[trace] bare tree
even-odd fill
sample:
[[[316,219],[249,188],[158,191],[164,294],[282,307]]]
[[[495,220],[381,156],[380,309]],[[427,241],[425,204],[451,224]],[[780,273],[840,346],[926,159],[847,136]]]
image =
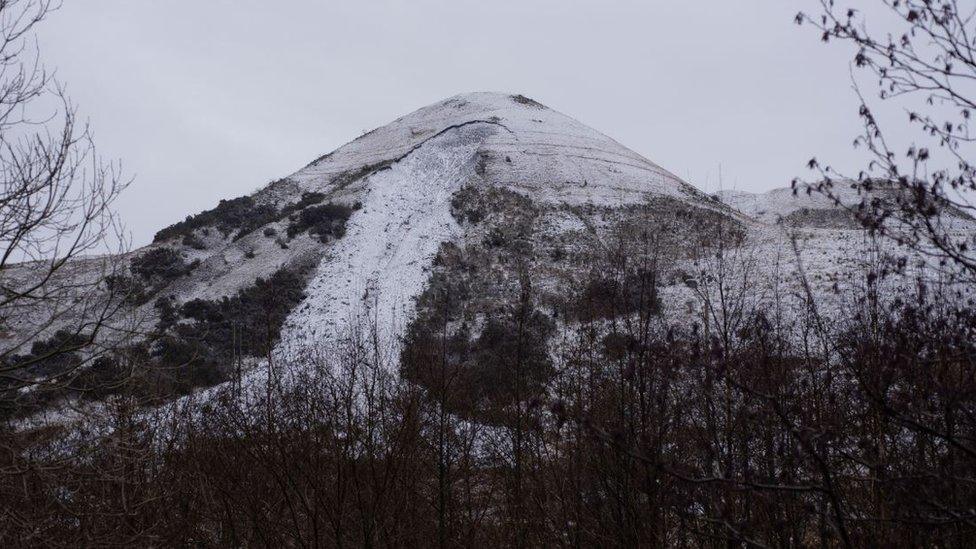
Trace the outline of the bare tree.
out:
[[[65,368],[51,369],[40,367],[68,354],[75,354],[97,342],[110,317],[118,310],[120,302],[107,292],[105,282],[115,269],[114,257],[126,244],[112,206],[127,183],[121,180],[116,167],[99,159],[88,126],[81,121],[62,84],[41,64],[33,37],[35,29],[58,5],[50,0],[0,0],[0,388],[9,391],[47,382],[66,383]],[[51,344],[38,347],[36,342],[46,338]],[[68,371],[76,370],[79,363],[65,365]]]
[[[976,102],[976,6],[965,7],[956,0],[877,0],[881,18],[892,21],[890,28],[869,28],[864,10],[838,6],[835,0],[819,0],[819,14],[797,14],[796,23],[817,27],[824,42],[842,40],[855,46],[852,78],[860,103],[859,114],[865,131],[853,143],[866,149],[871,157],[868,166],[853,178],[813,159],[808,166],[819,174],[820,180],[807,188],[807,192],[820,192],[840,203],[843,187],[852,187],[862,199],[846,205],[870,231],[888,236],[943,265],[956,265],[971,280],[976,274],[976,251],[973,232],[959,231],[957,225],[959,218],[971,218],[976,211],[976,168],[970,159],[976,138],[971,132],[970,121]],[[906,108],[907,124],[894,123],[876,113],[866,100],[863,81],[856,77],[865,71],[873,76],[878,99]],[[895,133],[907,134],[911,143],[901,144]],[[800,190],[799,181],[794,181],[794,190]]]

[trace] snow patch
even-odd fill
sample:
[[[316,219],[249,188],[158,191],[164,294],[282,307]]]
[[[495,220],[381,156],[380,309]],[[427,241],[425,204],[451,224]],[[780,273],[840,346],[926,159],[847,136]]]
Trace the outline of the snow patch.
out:
[[[555,204],[590,204],[614,206],[643,203],[649,196],[663,195],[692,201],[710,208],[711,203],[702,193],[661,167],[618,143],[609,137],[563,114],[513,95],[497,93],[474,93],[459,95],[420,109],[384,126],[367,133],[312,163],[288,178],[306,190],[330,192],[335,190],[346,174],[355,173],[364,166],[378,165],[403,155],[445,129],[480,122],[497,125],[499,130],[485,137],[479,149],[482,176],[492,184],[531,195],[537,202]]]
[[[373,174],[365,188],[361,210],[355,212],[348,222],[346,235],[334,243],[318,267],[306,290],[307,297],[286,320],[275,355],[280,361],[298,360],[310,350],[333,346],[340,342],[347,326],[375,323],[379,336],[394,346],[400,329],[412,318],[416,298],[424,289],[432,263],[441,243],[454,239],[461,229],[450,213],[451,197],[467,179],[475,177],[476,152],[486,137],[498,130],[492,124],[474,124],[448,131],[425,143],[389,169]]]

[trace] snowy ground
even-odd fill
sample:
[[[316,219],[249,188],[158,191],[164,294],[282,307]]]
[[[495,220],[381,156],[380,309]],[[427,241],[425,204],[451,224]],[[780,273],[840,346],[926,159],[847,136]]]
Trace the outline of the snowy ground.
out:
[[[778,188],[759,193],[731,190],[724,190],[716,193],[722,202],[755,219],[768,224],[775,224],[781,219],[802,209],[819,210],[832,210],[840,208],[833,199],[811,187],[808,193],[807,188],[801,185],[795,195],[792,188]],[[850,185],[838,182],[830,191],[845,209],[856,208],[866,197]],[[946,229],[972,233],[976,228],[976,223],[966,213],[946,215],[943,219]],[[870,196],[894,201],[900,192],[895,188],[880,187]]]
[[[451,130],[427,142],[388,170],[377,173],[370,177],[360,209],[349,219],[346,235],[333,244],[327,256],[320,264],[305,292],[308,297],[288,318],[282,331],[277,355],[283,359],[294,357],[309,347],[328,346],[338,340],[348,325],[375,324],[384,338],[395,343],[395,335],[412,317],[415,298],[422,292],[433,260],[441,243],[455,238],[459,228],[450,211],[451,196],[469,178],[475,177],[475,152],[486,136],[497,130],[493,125],[477,124]]]
[[[525,192],[540,202],[575,204],[612,204],[639,203],[653,194],[702,200],[704,195],[666,170],[603,134],[565,115],[521,97],[502,93],[481,92],[459,95],[420,109],[363,135],[332,153],[321,158],[289,177],[307,190],[321,190],[344,174],[400,156],[449,128],[480,122],[495,125],[499,130],[486,137],[478,151],[483,173],[489,182]]]

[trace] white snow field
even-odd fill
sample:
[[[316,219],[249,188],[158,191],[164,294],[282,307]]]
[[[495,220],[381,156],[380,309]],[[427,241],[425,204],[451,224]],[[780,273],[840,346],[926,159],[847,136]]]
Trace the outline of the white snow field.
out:
[[[608,202],[614,205],[639,202],[652,193],[678,197],[703,197],[699,191],[657,165],[602,134],[569,117],[522,97],[501,93],[482,92],[459,95],[420,109],[387,125],[369,132],[289,177],[306,190],[320,190],[346,173],[401,157],[424,142],[450,128],[482,122],[494,125],[500,130],[485,135],[477,150],[486,180],[493,184],[503,184],[530,194],[536,199],[575,204]]]
[[[389,169],[369,177],[361,199],[362,208],[349,219],[345,236],[336,241],[320,264],[306,291],[307,299],[296,308],[286,321],[278,348],[282,358],[300,354],[307,345],[327,345],[341,337],[350,324],[375,324],[382,337],[395,344],[393,336],[411,317],[413,301],[423,290],[431,264],[441,243],[453,239],[459,228],[450,211],[451,197],[466,179],[474,176],[474,154],[483,139],[497,130],[493,125],[474,124],[447,131],[423,144]]]

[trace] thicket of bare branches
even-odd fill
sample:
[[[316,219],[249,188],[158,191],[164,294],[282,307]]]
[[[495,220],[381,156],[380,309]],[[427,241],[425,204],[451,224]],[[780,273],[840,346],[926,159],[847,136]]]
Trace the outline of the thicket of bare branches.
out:
[[[501,313],[510,340],[487,356],[511,379],[485,399],[464,382],[465,357],[457,353],[448,330],[433,330],[413,359],[428,361],[423,387],[391,373],[367,330],[336,352],[307,357],[298,364],[272,364],[270,377],[227,386],[205,398],[151,411],[140,410],[137,394],[118,393],[106,402],[111,417],[100,428],[27,431],[17,434],[18,450],[2,455],[0,539],[52,546],[94,545],[485,546],[724,546],[730,543],[763,546],[964,545],[976,532],[976,314],[947,287],[935,287],[920,279],[916,291],[883,300],[877,290],[884,277],[867,272],[845,308],[824,319],[816,307],[776,310],[753,300],[754,257],[744,248],[702,258],[696,291],[703,315],[685,330],[656,302],[656,256],[610,263],[600,276],[629,280],[633,285],[580,300],[578,329],[563,331],[545,392],[530,389],[535,379],[528,321],[534,298],[528,279],[519,298]]]
[[[33,396],[39,387],[68,385],[78,370],[92,359],[93,342],[105,339],[101,333],[122,303],[107,291],[103,281],[117,268],[113,257],[125,245],[113,204],[125,185],[114,166],[102,162],[96,152],[88,127],[80,120],[63,87],[42,64],[34,40],[34,30],[58,5],[50,0],[0,0],[0,338],[0,388],[4,400]]]
[[[797,22],[818,28],[824,41],[850,43],[855,49],[853,81],[860,103],[859,114],[865,131],[854,142],[868,152],[868,165],[857,174],[844,174],[814,159],[809,164],[822,177],[810,188],[839,200],[841,187],[851,186],[863,196],[861,202],[849,206],[867,228],[910,246],[917,252],[942,262],[962,266],[971,283],[976,273],[976,243],[972,234],[956,232],[950,214],[971,218],[976,214],[976,168],[972,161],[975,137],[970,126],[976,100],[976,6],[954,0],[879,0],[869,5],[843,5],[833,0],[821,0],[819,13],[797,15]],[[863,89],[874,85],[879,100],[905,109],[904,119],[881,117]],[[871,20],[861,8],[878,9]],[[866,73],[874,79],[869,85],[860,77]]]

